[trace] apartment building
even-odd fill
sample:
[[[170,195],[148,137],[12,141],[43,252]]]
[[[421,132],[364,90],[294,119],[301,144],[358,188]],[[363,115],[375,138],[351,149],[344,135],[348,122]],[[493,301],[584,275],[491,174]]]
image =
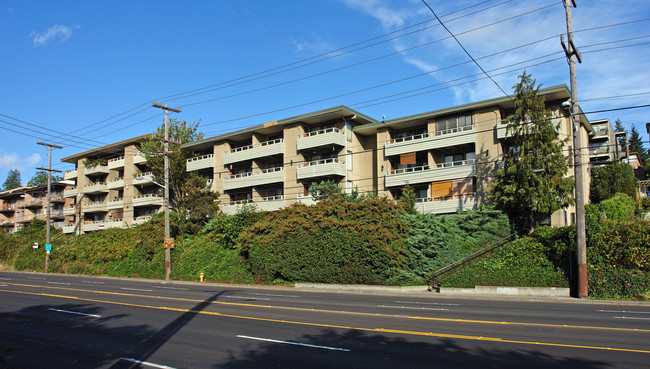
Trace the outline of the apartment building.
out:
[[[65,218],[64,233],[82,233],[110,228],[124,228],[145,222],[162,209],[164,197],[161,185],[154,181],[153,176],[147,165],[145,156],[139,151],[139,145],[152,135],[144,135],[67,157],[61,161],[73,164],[75,168],[64,173],[64,180],[72,183],[62,192],[66,202],[63,212]]]
[[[311,184],[331,179],[348,193],[356,189],[361,193],[375,191],[380,195],[398,199],[405,185],[413,187],[418,199],[417,209],[423,213],[449,213],[477,208],[480,204],[489,202],[488,187],[493,181],[503,153],[507,136],[505,118],[514,112],[514,101],[508,97],[501,97],[386,121],[377,121],[347,107],[340,106],[265,124],[183,145],[198,155],[187,161],[187,171],[198,173],[211,181],[211,189],[220,192],[223,213],[232,214],[244,203],[252,203],[262,210],[275,210],[297,203],[311,204],[314,200],[308,191]],[[568,110],[561,105],[571,97],[568,88],[563,85],[539,90],[553,116],[553,123],[561,125],[558,132],[562,139],[571,137],[572,131]],[[564,209],[551,216],[550,223],[558,225],[570,224],[575,210]],[[586,143],[593,130],[588,121],[581,115],[582,142]],[[588,181],[586,164],[583,168],[583,178]]]
[[[616,139],[614,130],[608,118],[601,120],[595,120],[590,122],[593,129],[593,134],[589,138],[589,162],[591,167],[596,167],[612,163],[618,160],[621,156],[623,151]]]
[[[308,191],[311,184],[327,180],[333,181],[350,193],[355,187],[362,191],[369,191],[377,187],[376,170],[377,143],[374,135],[360,135],[355,133],[354,129],[377,121],[345,106],[332,108],[273,122],[227,134],[186,144],[182,147],[198,154],[187,161],[187,171],[198,173],[211,181],[212,190],[220,192],[223,213],[234,214],[238,207],[245,203],[254,203],[261,210],[277,210],[295,203],[313,204],[314,200]]]
[[[22,187],[6,191],[0,192],[0,227],[3,231],[12,233],[20,230],[33,219],[37,219],[45,221],[47,216],[47,184],[42,186],[26,187]],[[62,228],[64,223],[63,209],[65,208],[65,199],[63,195],[63,191],[67,185],[63,182],[56,182],[51,184],[51,191],[50,201],[51,211],[50,220],[52,225],[56,228]]]

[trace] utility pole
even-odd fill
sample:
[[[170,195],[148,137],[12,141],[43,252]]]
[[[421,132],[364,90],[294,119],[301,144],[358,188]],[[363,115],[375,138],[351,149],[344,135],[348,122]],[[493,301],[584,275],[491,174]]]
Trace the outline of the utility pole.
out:
[[[47,182],[46,217],[46,246],[45,271],[47,273],[50,259],[51,246],[50,239],[50,230],[51,208],[51,173],[56,172],[60,173],[60,170],[55,170],[51,168],[52,164],[52,148],[62,149],[64,147],[60,146],[54,145],[50,143],[38,142],[37,144],[44,146],[48,148],[48,168],[44,168],[38,167],[35,169],[43,170],[48,172]]]
[[[580,132],[581,125],[580,120],[577,88],[576,65],[576,58],[581,64],[581,58],[578,50],[575,46],[573,40],[573,32],[571,10],[571,4],[576,7],[576,0],[563,0],[565,8],[567,28],[568,46],[564,43],[563,37],[561,37],[561,44],[567,57],[570,69],[571,99],[571,115],[573,126],[574,166],[574,171],[576,198],[576,232],[578,272],[578,297],[583,298],[588,297],[588,292],[586,244],[585,205],[585,188],[583,178],[583,169],[582,138]]]
[[[169,146],[168,119],[168,111],[179,113],[181,112],[181,108],[170,108],[163,104],[157,104],[155,100],[152,103],[152,107],[163,109],[165,111],[164,124],[164,151],[163,155],[164,159],[164,208],[165,236],[164,244],[165,250],[165,281],[168,281],[171,273],[171,249],[173,246],[174,241],[170,237],[169,208],[169,160],[168,155],[170,154],[168,144]]]

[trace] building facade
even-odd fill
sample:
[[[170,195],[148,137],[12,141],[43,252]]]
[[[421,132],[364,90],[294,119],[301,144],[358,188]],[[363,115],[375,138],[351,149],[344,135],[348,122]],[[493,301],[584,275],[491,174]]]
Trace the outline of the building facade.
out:
[[[139,145],[152,135],[145,135],[63,158],[63,162],[74,164],[75,168],[64,173],[64,179],[73,183],[64,190],[63,196],[67,201],[64,209],[65,221],[62,232],[80,234],[86,232],[110,228],[124,228],[145,222],[162,209],[164,196],[160,184],[154,181],[153,175],[147,166],[146,158],[139,150]]]
[[[20,230],[33,219],[37,219],[45,221],[47,216],[47,185],[42,186],[26,187],[22,187],[6,191],[0,192],[0,227],[3,231],[12,233]],[[52,225],[57,228],[62,228],[64,224],[64,210],[66,201],[63,195],[63,191],[67,185],[62,182],[56,182],[51,184],[51,190],[50,203],[51,211],[50,220]]]
[[[221,210],[227,214],[234,214],[245,204],[254,204],[258,210],[274,211],[299,203],[310,205],[316,202],[309,190],[311,185],[327,181],[335,182],[345,193],[375,193],[397,201],[406,185],[414,189],[417,199],[416,207],[419,212],[439,214],[475,209],[481,204],[489,204],[489,185],[494,182],[507,142],[506,118],[514,112],[514,101],[509,97],[501,97],[381,122],[343,105],[268,123],[226,134],[184,144],[182,148],[195,153],[186,163],[186,170],[207,178],[212,190],[219,192]],[[155,181],[138,146],[150,136],[145,135],[61,159],[76,166],[63,175],[69,184],[63,192],[64,233],[80,233],[114,227],[130,227],[145,221],[163,208],[162,186]],[[561,85],[540,90],[561,139],[567,141],[565,154],[571,153],[572,126],[566,104],[570,97],[568,87]],[[610,138],[611,125],[597,132],[582,114],[580,132],[584,144],[582,169],[588,191],[589,163],[593,155],[601,155],[598,143],[601,136]],[[554,213],[548,221],[554,225],[567,225],[575,221],[574,208],[567,208]]]

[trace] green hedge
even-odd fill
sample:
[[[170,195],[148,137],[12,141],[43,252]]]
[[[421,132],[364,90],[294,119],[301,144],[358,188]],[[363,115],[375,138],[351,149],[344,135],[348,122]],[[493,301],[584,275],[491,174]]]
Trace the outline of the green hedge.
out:
[[[545,246],[533,237],[523,237],[507,244],[492,253],[487,257],[474,261],[466,267],[451,275],[443,278],[436,282],[445,287],[452,287],[471,288],[478,285],[499,286],[544,287],[550,286],[561,287],[568,287],[568,282],[562,270],[549,261],[545,254]]]
[[[250,270],[264,281],[284,280],[309,282],[383,284],[387,283],[405,267],[407,260],[406,236],[407,224],[398,217],[404,210],[384,198],[371,198],[356,202],[349,202],[339,197],[334,197],[310,206],[295,205],[277,212],[270,213],[243,232],[239,238],[241,251]]]

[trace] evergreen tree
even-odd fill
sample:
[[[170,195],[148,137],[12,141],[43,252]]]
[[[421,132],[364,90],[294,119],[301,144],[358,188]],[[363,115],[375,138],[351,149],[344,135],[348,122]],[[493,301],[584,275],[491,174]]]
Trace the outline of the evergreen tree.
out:
[[[644,147],[643,140],[640,134],[637,129],[633,125],[631,132],[631,134],[629,142],[629,146],[630,152],[637,152],[643,164],[645,164],[648,160],[648,155],[647,151]]]
[[[169,155],[169,163],[170,173],[169,177],[170,201],[170,207],[173,209],[179,209],[179,204],[184,201],[183,198],[185,196],[184,187],[190,178],[187,174],[186,169],[186,161],[195,154],[186,150],[181,149],[180,145],[173,144],[169,144],[169,151],[173,153]],[[164,139],[164,125],[161,125],[154,133],[155,139],[150,139],[144,142],[140,145],[140,149],[144,154],[147,160],[147,165],[151,170],[154,176],[155,180],[162,184],[164,181],[164,157],[157,155],[164,151],[164,144],[156,139]],[[198,121],[190,124],[173,118],[168,123],[169,141],[182,144],[203,139],[203,133],[198,132]]]
[[[3,190],[9,190],[23,186],[22,185],[22,183],[20,175],[20,171],[17,169],[13,169],[8,172],[7,178],[3,185]]]
[[[616,119],[614,128],[615,132],[624,132],[626,131],[621,120],[620,119]],[[624,137],[619,137],[617,140],[622,152],[626,152],[627,148],[626,142],[626,138]]]
[[[35,173],[35,175],[27,182],[27,186],[35,186],[46,185],[47,183],[48,173],[45,171],[39,171]],[[63,179],[61,176],[56,175],[52,175],[51,178],[51,182],[53,183],[59,181]]]
[[[507,118],[507,148],[504,153],[503,168],[497,171],[497,182],[491,186],[491,196],[497,208],[507,213],[516,230],[522,233],[529,232],[535,225],[537,220],[573,203],[573,180],[565,177],[568,171],[568,157],[561,152],[565,142],[559,139],[558,126],[554,126],[551,113],[546,110],[543,97],[538,94],[539,86],[535,88],[535,80],[524,71],[520,81],[515,87],[515,113]]]

